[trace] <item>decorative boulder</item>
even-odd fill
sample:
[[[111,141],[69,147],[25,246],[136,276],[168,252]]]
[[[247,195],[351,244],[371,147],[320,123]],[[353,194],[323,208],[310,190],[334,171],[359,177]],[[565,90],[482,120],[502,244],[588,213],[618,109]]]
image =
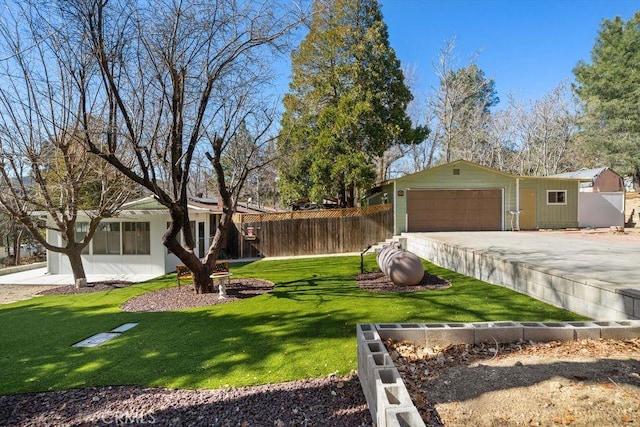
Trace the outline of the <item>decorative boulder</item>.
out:
[[[384,247],[379,253],[377,257],[377,262],[382,272],[397,286],[409,286],[418,285],[424,277],[424,267],[419,257],[412,253],[403,250],[396,244],[390,246]]]

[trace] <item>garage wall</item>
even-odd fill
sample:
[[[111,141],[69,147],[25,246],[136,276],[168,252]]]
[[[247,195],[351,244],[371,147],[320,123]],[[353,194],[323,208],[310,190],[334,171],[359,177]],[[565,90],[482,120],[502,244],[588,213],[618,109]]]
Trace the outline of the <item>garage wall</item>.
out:
[[[407,231],[406,216],[406,195],[407,189],[494,189],[498,188],[503,189],[504,198],[502,230],[505,226],[505,219],[509,219],[509,211],[515,208],[515,197],[516,181],[513,176],[464,162],[453,162],[400,178],[396,181],[396,216],[395,233],[399,234]],[[398,190],[404,190],[404,196],[397,195]],[[458,173],[454,174],[456,168]]]
[[[441,231],[501,231],[503,226],[503,214],[502,189],[448,189],[444,190],[422,189],[409,189],[406,194],[407,202],[407,228],[408,232]]]
[[[520,183],[520,189],[533,189],[537,190],[536,205],[537,228],[544,229],[574,228],[578,227],[578,188],[579,184],[577,180],[552,179],[547,177],[522,177]],[[547,202],[547,191],[566,190],[567,198],[566,204],[560,205],[549,205]]]

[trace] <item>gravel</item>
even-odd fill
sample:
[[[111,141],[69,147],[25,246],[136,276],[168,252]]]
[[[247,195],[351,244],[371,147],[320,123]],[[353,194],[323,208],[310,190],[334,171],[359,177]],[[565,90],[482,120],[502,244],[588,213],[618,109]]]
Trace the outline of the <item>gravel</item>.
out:
[[[31,394],[0,396],[0,426],[61,426],[156,425],[167,426],[262,427],[308,426],[329,427],[371,426],[372,422],[357,377],[353,375],[345,378],[333,377],[241,388],[231,388],[212,390],[176,390],[121,386],[88,388]]]
[[[258,279],[234,279],[229,282],[226,287],[227,298],[219,299],[219,293],[196,294],[194,285],[165,288],[157,291],[149,292],[133,298],[127,301],[120,307],[123,311],[134,312],[150,312],[169,311],[204,306],[214,305],[228,303],[266,293],[272,290],[274,285],[272,282]]]
[[[451,286],[451,282],[438,276],[432,275],[426,272],[421,281],[418,285],[410,286],[397,286],[387,278],[385,274],[381,272],[373,272],[371,273],[364,273],[356,276],[356,280],[359,287],[364,290],[371,292],[381,293],[392,292],[414,292],[428,290],[436,290],[445,289]]]

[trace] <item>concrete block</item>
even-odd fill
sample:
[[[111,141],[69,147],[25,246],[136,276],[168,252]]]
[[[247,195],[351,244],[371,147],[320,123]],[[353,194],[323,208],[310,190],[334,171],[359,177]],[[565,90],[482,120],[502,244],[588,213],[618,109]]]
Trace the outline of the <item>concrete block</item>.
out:
[[[374,371],[374,381],[375,385],[376,419],[378,426],[385,426],[386,413],[389,408],[409,407],[413,406],[410,396],[396,368],[380,369]]]
[[[574,338],[574,330],[566,323],[561,322],[553,323],[522,322],[523,330],[523,339],[526,341],[542,342],[557,341],[572,341]]]
[[[425,331],[425,347],[444,347],[453,344],[474,344],[475,334],[474,328],[470,324],[462,323],[424,323]]]
[[[375,395],[374,384],[372,380],[375,376],[374,371],[381,369],[391,369],[395,367],[391,358],[387,353],[378,353],[367,356],[366,361],[363,367],[359,368],[359,375],[362,375],[368,379],[368,383],[367,386],[372,394]]]
[[[634,339],[640,337],[640,320],[618,320],[614,321],[599,321],[593,322],[601,328],[601,338],[606,339]]]
[[[551,304],[556,306],[563,307],[565,303],[567,294],[555,289],[546,286],[543,290],[543,300]]]
[[[573,296],[586,301],[593,303],[600,304],[601,298],[601,289],[586,283],[575,284],[573,291]]]
[[[415,323],[403,323],[399,324],[376,324],[376,328],[381,339],[385,340],[389,339],[396,342],[408,341],[416,345],[424,345],[425,341],[425,329],[421,324]]]
[[[356,329],[356,336],[358,340],[362,339],[367,340],[379,340],[380,338],[378,334],[374,324],[357,324]]]
[[[518,341],[523,339],[523,328],[520,324],[513,322],[488,322],[484,323],[473,323],[471,324],[474,329],[474,344],[487,343],[492,343],[496,341],[499,343],[508,343]]]
[[[628,308],[625,304],[625,296],[616,292],[612,290],[601,290],[601,304],[609,308],[622,312],[627,312],[627,308]]]
[[[376,340],[374,341],[358,341],[357,352],[357,357],[358,367],[359,371],[363,370],[366,372],[367,361],[369,356],[378,355],[383,355],[388,354],[385,347],[381,341]]]
[[[565,294],[572,295],[574,286],[574,281],[565,277],[561,275],[549,275],[548,284],[554,289]]]
[[[426,424],[425,424],[416,408],[414,406],[408,407],[387,408],[385,416],[385,427],[426,427]]]
[[[567,322],[569,326],[573,328],[574,334],[574,340],[587,339],[600,339],[601,331],[599,326],[592,322]]]

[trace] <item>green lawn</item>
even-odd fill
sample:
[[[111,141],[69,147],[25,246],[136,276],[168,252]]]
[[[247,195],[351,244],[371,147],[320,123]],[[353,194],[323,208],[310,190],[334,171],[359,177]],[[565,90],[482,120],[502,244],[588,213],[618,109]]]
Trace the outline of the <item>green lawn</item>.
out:
[[[531,321],[579,320],[584,318],[568,311],[558,309],[523,295],[442,269],[426,263],[427,270],[451,280],[454,285],[446,290],[409,293],[376,294],[360,291],[353,278],[359,271],[360,257],[332,257],[278,261],[264,261],[232,266],[234,277],[256,277],[272,281],[277,285],[271,293],[233,303],[175,312],[155,313],[127,313],[119,310],[119,305],[136,294],[175,285],[175,275],[115,291],[67,296],[45,296],[0,307],[0,394],[72,388],[93,385],[139,385],[178,388],[215,388],[223,386],[240,386],[324,376],[335,371],[343,375],[356,368],[355,324],[359,322],[459,322],[504,320]],[[139,322],[138,326],[102,346],[91,348],[72,348],[72,344],[100,332],[106,332],[126,322]],[[366,260],[368,270],[375,269],[375,257],[369,255]]]

